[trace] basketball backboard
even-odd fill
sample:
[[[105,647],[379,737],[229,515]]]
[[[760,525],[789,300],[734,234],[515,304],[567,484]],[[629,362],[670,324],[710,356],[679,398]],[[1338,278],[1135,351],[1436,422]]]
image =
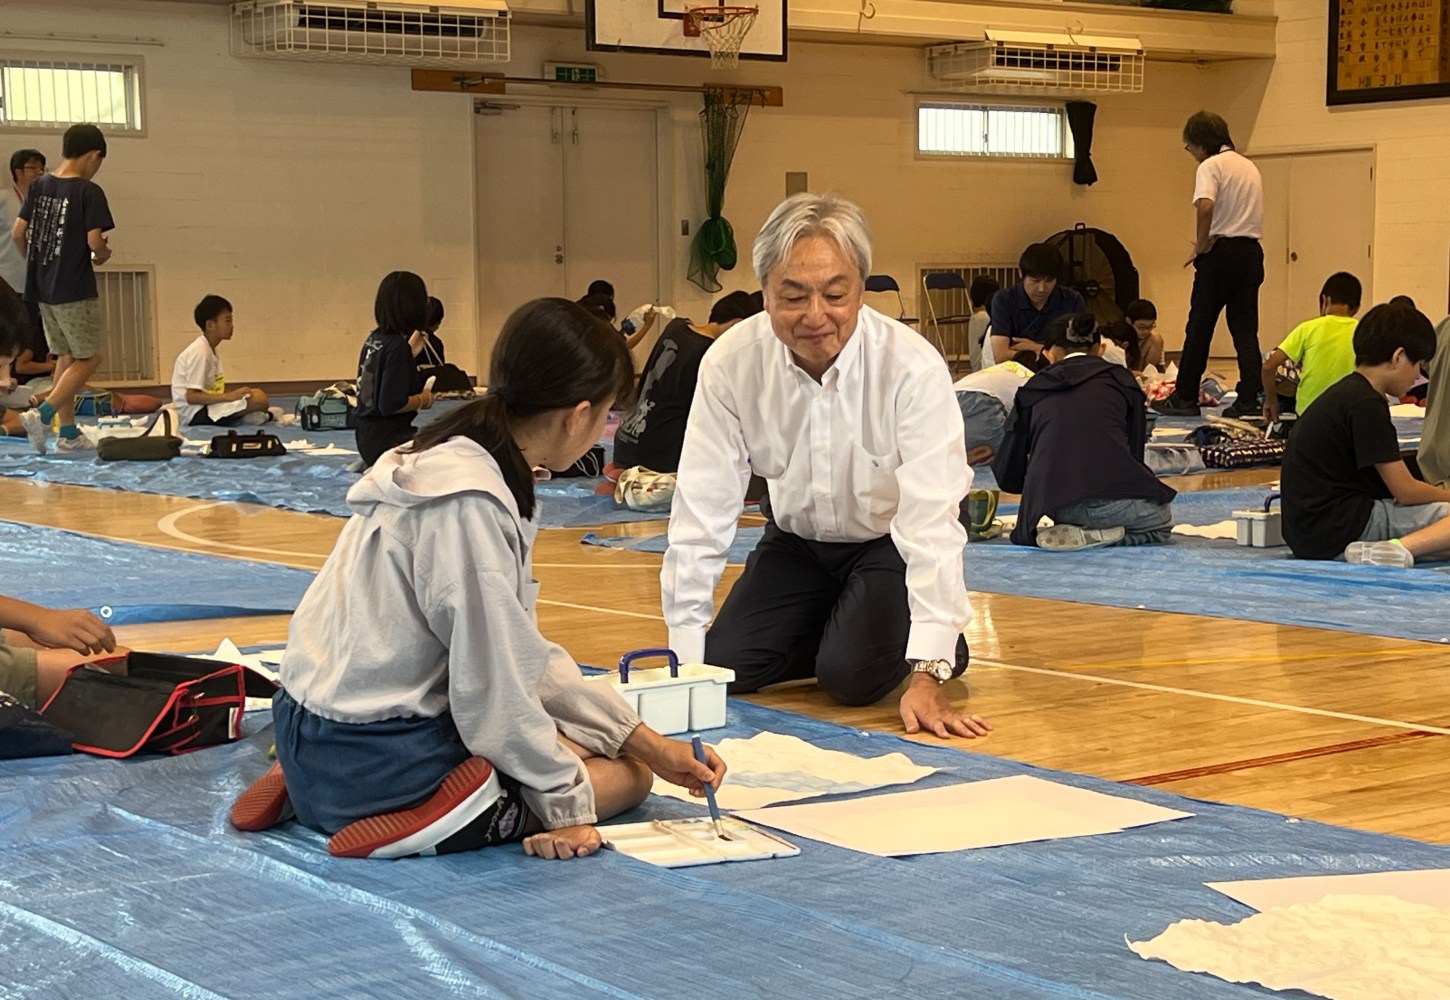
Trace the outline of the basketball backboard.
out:
[[[692,7],[715,5],[713,0],[586,0],[586,46],[593,51],[619,51],[708,57],[710,53],[703,39],[684,36],[684,11]],[[759,7],[755,23],[744,39],[740,53],[740,59],[785,61],[787,57],[787,0],[730,0],[730,5],[746,5]]]

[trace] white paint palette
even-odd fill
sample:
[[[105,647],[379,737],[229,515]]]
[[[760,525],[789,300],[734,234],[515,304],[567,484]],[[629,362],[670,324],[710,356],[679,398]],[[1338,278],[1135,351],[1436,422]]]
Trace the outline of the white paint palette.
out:
[[[667,868],[677,868],[740,861],[765,860],[799,855],[799,848],[742,820],[726,817],[720,821],[730,840],[718,838],[713,823],[707,818],[666,820],[599,827],[606,847],[641,861]]]

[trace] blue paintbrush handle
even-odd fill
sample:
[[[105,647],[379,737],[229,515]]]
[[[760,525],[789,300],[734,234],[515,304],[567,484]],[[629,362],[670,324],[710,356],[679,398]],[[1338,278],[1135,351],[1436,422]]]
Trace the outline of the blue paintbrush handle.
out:
[[[721,818],[713,787],[708,782],[704,784],[704,792],[712,821],[718,824]],[[702,764],[708,764],[700,735],[694,735],[691,740],[695,758]]]

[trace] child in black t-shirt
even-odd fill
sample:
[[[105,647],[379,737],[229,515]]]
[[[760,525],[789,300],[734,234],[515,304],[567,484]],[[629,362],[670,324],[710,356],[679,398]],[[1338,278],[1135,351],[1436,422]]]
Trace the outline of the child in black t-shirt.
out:
[[[714,304],[707,325],[697,325],[682,317],[669,322],[650,354],[641,377],[635,408],[623,418],[615,436],[614,464],[622,469],[640,465],[655,472],[677,472],[687,420],[697,383],[701,360],[716,338],[738,322],[763,311],[761,296],[739,291],[725,295]]]
[[[411,272],[399,271],[388,274],[380,284],[375,302],[375,328],[363,345],[359,362],[356,440],[364,465],[370,468],[383,453],[414,438],[413,414],[432,406],[433,396],[417,368],[416,357],[423,349],[428,319],[428,293],[422,278]]]
[[[1450,491],[1414,479],[1403,460],[1385,396],[1400,397],[1419,376],[1422,364],[1435,356],[1436,340],[1430,320],[1411,306],[1391,303],[1370,309],[1352,335],[1357,369],[1322,393],[1300,418],[1286,448],[1281,477],[1284,537],[1299,558],[1332,559],[1342,555],[1347,562],[1410,568],[1414,562],[1450,558]]]

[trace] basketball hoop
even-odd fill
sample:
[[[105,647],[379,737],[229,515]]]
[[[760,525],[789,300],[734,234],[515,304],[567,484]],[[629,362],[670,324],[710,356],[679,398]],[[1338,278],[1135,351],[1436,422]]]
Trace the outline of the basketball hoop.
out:
[[[688,8],[684,15],[683,30],[685,37],[702,37],[710,51],[712,68],[719,69],[735,68],[738,64],[739,54],[744,38],[754,24],[759,8],[752,6],[726,6],[719,5]]]

